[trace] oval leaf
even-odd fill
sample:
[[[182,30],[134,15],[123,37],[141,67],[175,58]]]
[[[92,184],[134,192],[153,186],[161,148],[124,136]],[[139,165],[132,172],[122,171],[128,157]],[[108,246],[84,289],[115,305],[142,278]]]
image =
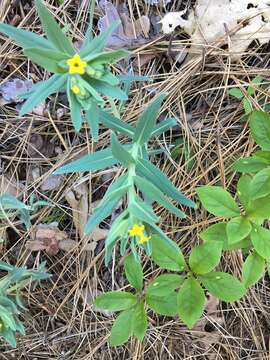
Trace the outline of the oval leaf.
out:
[[[228,235],[228,241],[229,245],[231,245],[241,241],[249,235],[252,229],[251,223],[245,218],[243,217],[236,217],[229,221],[226,227],[227,237]]]
[[[184,280],[184,277],[179,275],[173,274],[163,274],[154,279],[148,286],[147,289],[147,294],[150,296],[165,296],[171,293],[175,290],[179,288],[182,284]]]
[[[204,274],[208,273],[214,269],[219,263],[221,255],[222,247],[222,243],[217,241],[215,242],[210,242],[194,247],[191,252],[189,259],[189,264],[192,271],[198,274]]]
[[[246,288],[248,288],[258,282],[259,280],[262,276],[264,272],[265,266],[265,261],[259,254],[254,251],[254,252],[249,255],[246,259],[243,265],[242,276],[243,274],[243,281]]]
[[[94,303],[97,308],[103,309],[111,311],[118,311],[127,309],[135,305],[137,301],[137,297],[130,293],[122,291],[111,291],[100,295],[96,298]]]

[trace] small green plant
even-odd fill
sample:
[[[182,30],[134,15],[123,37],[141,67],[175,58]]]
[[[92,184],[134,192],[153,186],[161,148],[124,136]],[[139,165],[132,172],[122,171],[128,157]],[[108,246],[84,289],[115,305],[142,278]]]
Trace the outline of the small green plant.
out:
[[[2,261],[0,261],[0,270],[8,273],[0,278],[0,334],[12,347],[16,347],[16,333],[18,332],[22,335],[26,334],[23,322],[19,318],[20,313],[27,310],[23,304],[21,294],[21,290],[30,284],[34,282],[46,279],[50,276],[46,271],[44,262],[36,270],[32,269],[28,269],[25,267],[19,267],[13,266]]]
[[[35,0],[35,4],[37,8],[47,39],[28,31],[22,29],[18,29],[7,24],[0,24],[0,31],[12,39],[24,49],[24,53],[28,58],[54,75],[47,80],[35,84],[29,92],[19,95],[23,98],[27,99],[20,111],[20,117],[29,112],[42,101],[52,94],[62,91],[66,91],[70,107],[71,116],[73,125],[76,131],[79,131],[84,120],[88,122],[92,132],[93,138],[97,139],[99,123],[102,122],[101,110],[106,104],[104,95],[115,110],[114,99],[121,100],[127,100],[127,94],[119,88],[120,79],[110,71],[109,65],[128,55],[127,50],[119,50],[107,52],[103,51],[107,40],[110,35],[119,24],[115,22],[103,33],[93,39],[91,33],[92,29],[89,27],[84,41],[78,53],[63,31],[47,9],[40,0]]]
[[[35,201],[35,197],[33,196],[30,198],[29,205],[27,205],[20,201],[15,197],[9,194],[4,194],[0,196],[0,219],[5,219],[16,216],[18,214],[20,219],[27,229],[28,230],[29,230],[31,226],[30,213],[31,211],[35,211],[39,206],[49,205],[50,204],[46,201]]]
[[[168,238],[156,225],[160,219],[153,211],[151,204],[157,202],[180,218],[184,218],[185,214],[168,200],[168,196],[184,206],[195,207],[195,204],[176,189],[164,174],[149,161],[149,157],[153,152],[146,147],[148,142],[153,136],[157,136],[176,124],[174,119],[168,119],[157,125],[156,120],[160,107],[165,95],[163,94],[156,98],[140,117],[135,128],[123,122],[111,120],[115,131],[111,132],[111,148],[95,152],[58,169],[54,174],[60,174],[81,171],[96,171],[119,163],[126,170],[118,179],[114,181],[108,189],[99,206],[94,210],[85,227],[85,233],[89,234],[102,221],[108,217],[122,198],[127,196],[127,207],[112,225],[105,243],[106,253],[106,265],[110,261],[112,250],[116,242],[120,240],[121,255],[125,253],[128,243],[136,257],[137,255],[137,246],[143,248],[147,254],[151,255],[151,244],[150,239],[153,234],[157,233],[167,242]],[[132,140],[124,146],[119,142],[115,130],[127,136]]]

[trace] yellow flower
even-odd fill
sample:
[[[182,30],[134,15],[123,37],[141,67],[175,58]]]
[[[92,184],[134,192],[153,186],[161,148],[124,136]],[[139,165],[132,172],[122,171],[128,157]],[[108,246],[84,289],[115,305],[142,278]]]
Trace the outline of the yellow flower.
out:
[[[149,236],[141,235],[139,240],[138,243],[138,244],[142,244],[150,240],[151,238],[151,236]]]
[[[145,229],[144,225],[142,225],[134,224],[132,228],[128,230],[129,235],[132,236],[141,236],[143,235],[144,227]]]
[[[73,85],[71,88],[72,92],[75,94],[79,94],[81,91],[78,85]]]
[[[78,74],[82,75],[85,73],[85,69],[87,66],[87,62],[83,61],[80,56],[79,54],[75,54],[73,57],[66,61],[69,66],[69,74]]]

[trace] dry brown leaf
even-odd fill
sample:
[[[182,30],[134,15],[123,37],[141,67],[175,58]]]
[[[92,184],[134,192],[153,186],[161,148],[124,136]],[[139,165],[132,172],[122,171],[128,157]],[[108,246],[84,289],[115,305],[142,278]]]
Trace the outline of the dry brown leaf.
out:
[[[51,142],[47,141],[44,137],[39,134],[36,133],[31,135],[29,141],[27,151],[28,151],[28,155],[31,157],[39,158],[43,156],[49,158],[54,154],[55,150],[55,146]]]
[[[49,191],[56,190],[61,186],[64,179],[64,176],[62,175],[51,175],[45,179],[42,183],[41,186],[41,190],[44,191]]]
[[[26,248],[32,251],[37,251],[44,250],[50,255],[56,255],[60,249],[59,245],[61,241],[62,247],[64,241],[70,241],[66,232],[62,231],[58,228],[58,223],[55,222],[50,224],[41,224],[37,225],[33,231],[32,236],[32,240],[26,242]]]
[[[8,177],[9,176],[1,175],[0,176],[0,194],[7,193],[15,197],[17,197],[23,192],[24,188],[24,187],[20,182],[16,182]]]

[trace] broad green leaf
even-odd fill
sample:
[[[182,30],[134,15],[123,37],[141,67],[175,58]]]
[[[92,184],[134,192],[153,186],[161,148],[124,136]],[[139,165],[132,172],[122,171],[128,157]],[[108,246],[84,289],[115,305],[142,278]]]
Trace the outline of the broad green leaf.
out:
[[[97,142],[98,140],[99,130],[100,116],[100,112],[98,107],[96,103],[94,102],[92,102],[90,109],[85,112],[85,117],[88,124],[90,128],[91,134],[94,141]]]
[[[146,291],[147,295],[152,296],[163,297],[167,295],[168,295],[181,286],[184,281],[184,277],[176,274],[162,274],[150,282],[148,286]]]
[[[244,96],[243,92],[238,88],[234,87],[235,88],[232,88],[228,90],[228,94],[238,99],[239,100],[241,100]]]
[[[220,261],[222,248],[222,243],[217,241],[213,242],[208,242],[204,244],[199,245],[193,248],[190,254],[189,259],[189,264],[192,271],[198,274],[204,274],[208,273],[214,269],[218,265]]]
[[[111,134],[111,147],[113,156],[120,161],[123,166],[127,167],[131,164],[136,162],[135,161],[131,154],[121,145],[116,136],[112,131]]]
[[[104,125],[110,129],[114,131],[119,132],[128,136],[129,136],[131,139],[134,133],[134,130],[132,126],[122,121],[110,114],[104,111],[101,111],[100,116],[100,122]]]
[[[267,113],[263,111],[253,111],[250,117],[249,125],[250,127],[252,136],[256,142],[262,149],[263,150],[270,150],[270,115]]]
[[[270,230],[264,228],[260,226],[253,224],[253,228],[251,232],[251,240],[254,247],[257,253],[262,257],[268,261],[270,261]]]
[[[150,199],[157,202],[177,216],[181,218],[185,218],[186,216],[183,212],[178,209],[172,204],[167,199],[159,189],[149,181],[146,179],[139,176],[135,176],[134,179],[136,185],[140,190],[144,194]]]
[[[151,310],[152,310],[158,314],[168,316],[173,316],[177,315],[178,310],[177,301],[177,294],[176,292],[172,292],[172,293],[165,296],[166,297],[154,296],[146,295],[146,301]]]
[[[130,293],[122,291],[111,291],[100,295],[96,298],[94,303],[97,308],[103,309],[111,311],[119,311],[124,310],[130,308],[136,304],[137,302],[137,297]]]
[[[220,187],[216,186],[203,186],[197,189],[197,193],[202,204],[206,210],[207,210],[212,214],[216,216],[229,217],[240,215],[240,211],[235,201],[232,197],[227,191]]]
[[[264,197],[269,194],[270,194],[270,168],[267,168],[260,171],[253,177],[251,182],[250,185],[250,196],[252,200],[258,199]]]
[[[178,313],[181,320],[187,325],[190,330],[200,318],[203,313],[205,305],[205,298],[204,291],[197,280],[192,277],[188,277],[183,284],[178,293],[177,299],[178,307]]]
[[[178,246],[174,242],[169,239],[167,241],[158,235],[154,235],[151,237],[152,247],[152,258],[157,265],[163,269],[175,271],[182,271],[185,269],[186,265],[183,254]]]
[[[137,261],[132,253],[130,253],[126,258],[124,264],[125,274],[129,282],[136,290],[141,291],[143,286],[143,272],[142,268],[141,263]]]
[[[54,50],[35,48],[30,47],[32,48],[27,48],[24,50],[24,54],[31,60],[38,65],[42,66],[45,69],[53,73],[61,73],[66,72],[59,66],[59,62],[68,59],[68,55],[62,53]]]
[[[141,341],[143,341],[147,328],[147,317],[146,312],[144,307],[144,303],[138,303],[134,309],[134,311],[132,320],[133,328],[133,335],[139,339]]]
[[[108,51],[104,52],[100,52],[96,54],[90,54],[84,57],[84,60],[91,65],[95,66],[97,64],[112,64],[119,60],[120,59],[126,57],[130,54],[129,52],[123,49],[119,49],[121,50]]]
[[[109,167],[118,163],[118,160],[113,157],[111,149],[107,148],[108,149],[98,151],[92,154],[86,155],[81,158],[59,168],[53,174],[62,174],[76,172],[95,171],[103,169]]]
[[[167,95],[168,94],[160,94],[144,111],[138,120],[134,136],[133,141],[141,145],[145,144],[147,142],[151,135],[154,127],[156,123],[157,118],[161,105],[162,101],[164,100]]]
[[[190,200],[181,193],[168,179],[160,170],[148,161],[143,159],[138,159],[136,169],[136,173],[140,176],[145,178],[159,188],[159,190],[179,203],[185,206],[195,208],[196,206],[194,202]]]
[[[152,132],[151,137],[154,136],[158,136],[162,134],[173,127],[177,125],[177,120],[174,118],[167,118],[159,123],[155,126],[153,131]]]
[[[132,200],[129,204],[128,209],[134,216],[142,221],[145,221],[151,223],[155,223],[159,221],[159,217],[156,216],[152,209],[149,205],[138,198]]]
[[[56,48],[46,39],[29,31],[18,28],[12,26],[7,24],[1,23],[0,26],[0,31],[13,40],[20,46],[23,48],[30,48],[34,46],[40,48],[51,50],[56,50]]]
[[[243,296],[244,296],[246,291],[244,285],[237,279],[231,275],[227,273],[221,272],[212,272],[201,276],[200,275],[200,279],[205,288],[213,295],[219,299],[224,301],[231,302],[239,300]]]
[[[75,51],[71,44],[69,40],[64,34],[62,30],[55,20],[54,18],[40,0],[35,0],[35,4],[37,8],[42,25],[43,28],[48,38],[58,50],[64,53],[71,55],[75,54]]]
[[[234,164],[233,167],[234,170],[237,171],[241,173],[256,173],[261,170],[266,168],[269,164],[267,161],[267,160],[254,156],[250,157],[237,160]]]
[[[268,219],[270,216],[270,195],[267,196],[259,199],[258,199],[251,201],[248,205],[247,210],[246,208],[247,217],[252,220],[255,220],[260,219],[258,220]]]
[[[262,276],[263,276],[265,268],[265,261],[255,250],[253,253],[249,254],[249,255],[246,259],[243,265],[242,273],[243,277],[243,282],[246,288],[248,288],[253,285],[257,283]]]
[[[228,244],[231,245],[241,241],[249,235],[252,229],[251,222],[250,224],[249,220],[244,217],[239,216],[241,217],[236,217],[232,219],[227,223],[226,230],[228,238]]]
[[[257,158],[265,160],[270,166],[270,151],[267,151],[259,150],[255,152],[254,155]]]
[[[246,175],[242,175],[238,181],[237,186],[237,194],[241,202],[246,209],[250,200],[250,185],[252,178],[251,176]]]
[[[132,334],[133,330],[133,325],[134,311],[133,309],[129,309],[124,311],[123,311],[115,320],[111,330],[110,341],[110,345],[113,346],[118,346],[124,344],[129,338]]]
[[[200,233],[199,234],[200,238],[205,242],[220,242],[223,244],[227,242],[226,225],[226,223],[219,223],[211,225],[210,225],[207,229]]]
[[[107,41],[109,37],[114,31],[121,23],[120,20],[116,20],[118,21],[115,21],[104,31],[93,39],[89,39],[87,36],[84,42],[80,51],[80,56],[83,58],[91,53],[98,53],[102,51],[105,46]]]
[[[53,94],[59,91],[66,83],[68,78],[68,74],[66,74],[60,75],[56,74],[46,81],[40,83],[37,91],[36,91],[29,96],[21,108],[18,116],[22,116],[29,112],[36,106],[52,94]]]
[[[102,79],[98,80],[91,78],[90,77],[88,82],[97,92],[102,94],[110,98],[111,98],[119,100],[127,100],[128,98],[127,94],[117,86],[111,86],[111,85],[107,83],[102,81]]]
[[[18,210],[16,209],[20,210],[23,209],[30,210],[30,207],[18,200],[13,196],[9,194],[5,194],[0,196],[0,212],[2,209],[7,210],[11,209]]]
[[[82,109],[80,104],[77,100],[75,94],[71,91],[70,86],[68,81],[67,90],[67,95],[70,108],[70,113],[73,126],[76,132],[79,132],[81,128],[83,122],[82,113]]]
[[[84,231],[85,235],[87,235],[91,233],[94,229],[97,226],[106,218],[110,215],[113,210],[118,203],[121,197],[120,195],[119,197],[117,197],[112,200],[104,200],[100,203],[98,207],[94,209],[93,213],[89,218],[85,226]]]

